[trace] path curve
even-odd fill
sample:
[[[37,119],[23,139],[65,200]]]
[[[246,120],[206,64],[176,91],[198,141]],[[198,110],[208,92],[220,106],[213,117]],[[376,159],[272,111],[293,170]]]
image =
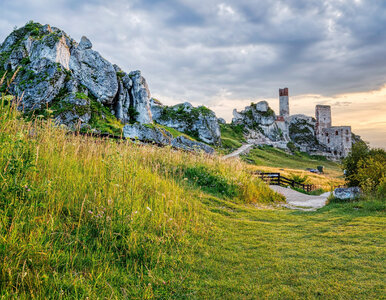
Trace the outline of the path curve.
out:
[[[229,159],[227,158],[237,157],[242,154],[244,154],[249,151],[253,144],[245,144],[233,152],[229,154],[224,156],[223,159]]]
[[[318,196],[309,195],[301,193],[292,189],[274,185],[270,185],[271,189],[285,196],[287,204],[283,206],[288,208],[301,210],[306,211],[314,211],[326,205],[326,201],[330,194],[329,192],[322,194]]]

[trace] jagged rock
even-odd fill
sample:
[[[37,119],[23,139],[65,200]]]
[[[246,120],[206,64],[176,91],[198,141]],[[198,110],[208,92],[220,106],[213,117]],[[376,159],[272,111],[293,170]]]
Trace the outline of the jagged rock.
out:
[[[153,125],[136,123],[131,125],[125,125],[123,129],[123,134],[125,138],[136,139],[142,141],[153,142],[162,145],[170,145],[173,137],[169,132],[162,128],[157,127]]]
[[[29,57],[32,62],[45,58],[52,62],[61,64],[65,69],[69,70],[70,51],[63,33],[57,34],[51,34],[44,36],[40,41],[34,41],[30,39],[26,40],[27,45],[27,49],[29,53]]]
[[[189,151],[203,151],[209,154],[213,154],[214,153],[214,149],[206,144],[195,141],[194,141],[183,136],[180,136],[172,140],[171,144],[173,147]]]
[[[160,101],[156,99],[152,98],[151,98],[149,103],[150,105],[151,112],[153,120],[159,120],[162,114],[164,107]]]
[[[210,144],[219,145],[221,142],[221,134],[217,118],[214,112],[203,106],[195,108],[188,102],[169,107],[167,106],[163,106],[159,103],[152,101],[151,104],[151,109],[153,114],[153,119],[158,123],[175,129],[179,131],[195,137],[204,142]]]
[[[90,49],[92,48],[92,44],[90,40],[87,37],[83,36],[82,37],[78,47],[79,50],[85,50]]]
[[[73,72],[75,76],[83,85],[87,87],[90,91],[97,99],[100,103],[107,105],[111,105],[118,91],[118,83],[115,70],[112,64],[106,60],[97,52],[91,49],[84,48],[87,44],[87,42],[83,42],[83,46],[75,47],[71,52],[69,67]]]
[[[253,129],[260,125],[268,126],[274,123],[276,119],[276,116],[274,112],[268,105],[267,101],[262,101],[256,104],[252,103],[251,106],[247,106],[243,111],[239,112],[236,110],[233,111],[233,118],[232,122],[235,124],[242,124],[248,127]]]
[[[226,123],[225,119],[221,118],[218,118],[218,123],[221,124],[226,124]]]
[[[54,63],[45,58],[43,58],[32,62],[19,73],[15,80],[14,84],[11,85],[11,92],[16,95],[23,98],[22,108],[26,111],[45,108],[47,104],[51,103],[59,93],[64,84],[66,74],[63,69],[59,67]]]
[[[342,200],[351,200],[357,198],[361,195],[361,191],[359,187],[352,187],[348,188],[338,188],[334,190],[333,195],[334,197],[339,199]]]
[[[145,78],[141,76],[141,71],[134,71],[129,73],[129,77],[131,78],[132,82],[132,87],[130,91],[131,97],[133,100],[133,106],[138,114],[136,121],[144,124],[148,123],[152,123],[153,120],[150,108],[150,100],[151,96]]]
[[[289,126],[289,134],[291,139],[300,150],[304,152],[309,152],[324,151],[326,148],[319,144],[315,134],[315,120],[311,117],[299,114],[297,115],[293,115],[288,118]]]
[[[190,139],[184,136],[180,136],[176,138],[173,138],[172,134],[168,131],[155,125],[143,124],[136,123],[132,125],[125,125],[123,129],[123,133],[125,138],[136,139],[147,142],[153,142],[160,145],[169,145],[175,148],[190,151],[203,151],[210,154],[214,152],[213,148],[203,143],[198,142]]]

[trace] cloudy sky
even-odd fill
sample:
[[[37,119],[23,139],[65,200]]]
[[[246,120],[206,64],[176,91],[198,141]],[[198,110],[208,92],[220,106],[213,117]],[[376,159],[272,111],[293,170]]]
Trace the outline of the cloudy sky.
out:
[[[92,40],[95,49],[109,60],[127,71],[140,69],[147,80],[153,96],[168,104],[189,101],[196,105],[203,104],[215,110],[218,116],[230,120],[233,108],[241,109],[251,102],[266,99],[277,112],[278,105],[278,88],[290,87],[291,113],[304,113],[313,115],[315,104],[332,104],[334,125],[352,125],[354,133],[359,134],[373,146],[386,147],[386,1],[382,0],[143,0],[0,0],[0,39],[2,42],[15,26],[19,27],[31,20],[61,28],[78,41],[83,34]]]

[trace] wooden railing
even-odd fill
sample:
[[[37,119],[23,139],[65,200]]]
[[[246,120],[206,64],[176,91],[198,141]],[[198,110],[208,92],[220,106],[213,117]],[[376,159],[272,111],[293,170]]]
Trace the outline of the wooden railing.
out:
[[[287,186],[291,186],[295,188],[301,189],[307,192],[311,192],[317,189],[317,186],[311,184],[307,184],[301,183],[283,176],[279,173],[256,173],[262,180],[271,185]]]

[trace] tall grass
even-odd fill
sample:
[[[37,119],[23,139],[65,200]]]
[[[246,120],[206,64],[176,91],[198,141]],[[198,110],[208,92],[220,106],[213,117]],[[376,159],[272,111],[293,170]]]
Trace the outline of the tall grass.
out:
[[[203,242],[211,231],[211,223],[200,200],[203,195],[208,194],[240,203],[281,201],[282,197],[276,194],[255,178],[250,176],[242,162],[225,162],[217,157],[176,151],[172,149],[133,144],[129,141],[117,141],[72,135],[54,125],[51,121],[37,119],[29,122],[24,121],[14,104],[6,103],[3,96],[0,113],[0,295],[5,297],[62,298],[73,297],[78,298],[123,297],[146,298],[186,295],[187,262],[181,260],[187,253],[194,252],[195,246]]]

